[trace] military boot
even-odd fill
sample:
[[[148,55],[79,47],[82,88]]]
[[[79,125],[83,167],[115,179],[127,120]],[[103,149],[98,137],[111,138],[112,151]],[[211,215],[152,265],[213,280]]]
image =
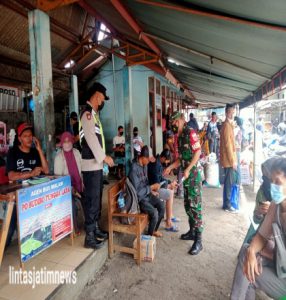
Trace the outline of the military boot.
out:
[[[90,231],[92,232],[87,232],[86,234],[84,246],[86,248],[98,249],[102,247],[103,247],[104,243],[103,241],[100,241],[95,238],[94,232]]]
[[[104,240],[108,239],[108,233],[104,231],[101,230],[99,226],[98,222],[96,222],[96,227],[94,231],[94,232],[96,239],[100,240]]]
[[[202,242],[202,233],[197,231],[195,233],[195,237],[194,242],[191,248],[188,253],[191,255],[195,255],[199,254],[202,249],[203,249]]]
[[[194,229],[191,224],[189,224],[190,228],[190,230],[184,234],[182,234],[180,238],[183,240],[194,240],[195,236],[194,233]]]

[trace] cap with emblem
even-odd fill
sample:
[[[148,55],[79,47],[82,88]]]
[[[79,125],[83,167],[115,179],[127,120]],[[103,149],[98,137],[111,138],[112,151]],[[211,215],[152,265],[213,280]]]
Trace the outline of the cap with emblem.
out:
[[[87,99],[90,99],[92,95],[96,92],[99,92],[103,94],[105,98],[105,100],[109,100],[109,98],[106,94],[106,90],[105,86],[104,86],[101,84],[97,82],[96,82],[88,89],[87,94]]]
[[[29,129],[31,130],[33,129],[32,125],[31,125],[27,123],[21,123],[18,127],[17,132],[18,136],[21,136],[24,131]]]
[[[171,117],[170,115],[170,120],[173,121],[181,118],[181,113],[177,111],[177,112],[172,113]]]

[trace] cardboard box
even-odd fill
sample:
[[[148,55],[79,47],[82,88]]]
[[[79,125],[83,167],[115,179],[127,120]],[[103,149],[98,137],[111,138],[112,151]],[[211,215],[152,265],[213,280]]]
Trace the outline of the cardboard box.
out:
[[[141,246],[142,260],[145,261],[151,262],[154,260],[156,252],[156,238],[152,236],[145,235],[141,235]],[[133,243],[133,248],[136,249],[137,249],[137,238],[136,238]],[[135,259],[137,259],[137,252],[134,256]]]

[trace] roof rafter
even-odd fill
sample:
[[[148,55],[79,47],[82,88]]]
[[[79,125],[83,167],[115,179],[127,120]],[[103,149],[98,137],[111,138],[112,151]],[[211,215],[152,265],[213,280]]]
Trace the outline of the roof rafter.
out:
[[[153,51],[159,56],[159,63],[164,70],[165,72],[165,77],[177,87],[184,90],[185,94],[191,98],[193,98],[193,96],[190,90],[185,88],[183,84],[177,80],[177,79],[165,65],[161,58],[162,56],[163,58],[163,54],[162,52],[154,42],[148,36],[144,35],[143,31],[142,29],[134,18],[127,10],[120,0],[110,0],[110,1],[122,17],[129,25],[138,35],[138,38],[143,40],[148,46]]]
[[[180,49],[185,50],[185,51],[198,56],[206,58],[210,60],[212,64],[216,61],[218,61],[222,63],[248,72],[254,75],[264,79],[270,80],[270,78],[269,78],[264,75],[250,69],[238,65],[211,55],[191,48],[186,47],[176,43],[174,43],[163,38],[146,32],[141,32],[145,35],[157,40],[173,46]]]

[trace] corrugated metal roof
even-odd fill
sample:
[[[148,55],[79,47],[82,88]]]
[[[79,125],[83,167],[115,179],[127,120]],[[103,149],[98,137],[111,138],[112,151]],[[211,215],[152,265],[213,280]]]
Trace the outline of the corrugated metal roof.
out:
[[[286,4],[285,0],[270,1],[266,0],[243,0],[239,1],[219,0],[187,0],[183,1],[143,0],[126,0],[121,2],[143,30],[143,34],[151,39],[163,53],[163,61],[176,78],[190,89],[199,101],[208,101],[214,103],[240,102],[247,98],[260,86],[268,80],[286,64],[285,50],[286,46],[286,25],[285,16]],[[54,10],[48,13],[51,17],[51,29],[52,59],[54,64],[59,65],[76,46],[83,34],[84,23],[87,23],[86,32],[95,26],[95,17],[90,15],[86,21],[87,14],[79,4],[72,4]],[[0,16],[0,55],[6,55],[26,63],[29,55],[27,11],[36,4],[36,0],[11,0],[10,5],[1,5]],[[110,0],[84,0],[80,3],[86,3],[99,15],[106,19],[106,25],[112,27],[122,37],[145,48],[149,48],[131,27],[112,4]],[[78,67],[78,71],[98,56],[89,55]],[[12,11],[11,5],[19,12]],[[80,51],[74,54],[78,58]],[[177,63],[170,63],[170,58]]]
[[[136,42],[136,44],[141,46],[146,47],[146,44],[138,39],[138,36],[114,8],[112,4],[111,5],[110,0],[90,0],[86,1],[83,1],[89,4],[100,16],[103,16],[106,21],[119,33],[128,40],[135,42]],[[107,25],[108,27],[108,24],[104,24]]]
[[[21,15],[17,14],[11,10],[1,5],[0,14],[0,43],[6,47],[25,54],[29,56],[28,26],[27,18]]]
[[[285,16],[286,4],[285,0],[271,1],[263,0],[259,1],[255,0],[230,1],[226,0],[208,0],[204,1],[196,0],[181,1],[145,0],[126,0],[121,2],[132,16],[141,26],[144,34],[151,38],[165,55],[181,65],[166,63],[177,79],[184,83],[201,99],[200,93],[204,92],[203,98],[210,97],[211,101],[222,102],[221,97],[227,102],[241,102],[249,95],[281,69],[286,63],[285,49],[286,45],[286,28],[280,27],[286,25]],[[139,39],[131,28],[109,1],[87,0],[84,1],[98,10],[110,22],[118,32]]]
[[[0,81],[4,83],[13,83],[24,89],[31,89],[30,58],[28,23],[28,11],[37,5],[35,0],[13,0],[0,3],[0,66],[1,72],[0,77]],[[48,13],[51,18],[51,49],[53,66],[57,67],[79,43],[81,38],[85,36],[95,25],[95,18],[87,14],[88,13],[77,4],[62,7],[49,12]],[[68,77],[60,76],[54,72],[54,97],[61,96],[55,101],[68,99],[68,94],[70,85]],[[81,66],[74,70],[73,74],[79,74],[83,68],[99,56],[95,54],[81,61]],[[102,60],[98,65],[96,64],[90,69],[88,74],[92,73],[94,68],[98,68],[106,60]],[[80,75],[81,80],[86,79]],[[71,37],[65,39],[65,35]]]

